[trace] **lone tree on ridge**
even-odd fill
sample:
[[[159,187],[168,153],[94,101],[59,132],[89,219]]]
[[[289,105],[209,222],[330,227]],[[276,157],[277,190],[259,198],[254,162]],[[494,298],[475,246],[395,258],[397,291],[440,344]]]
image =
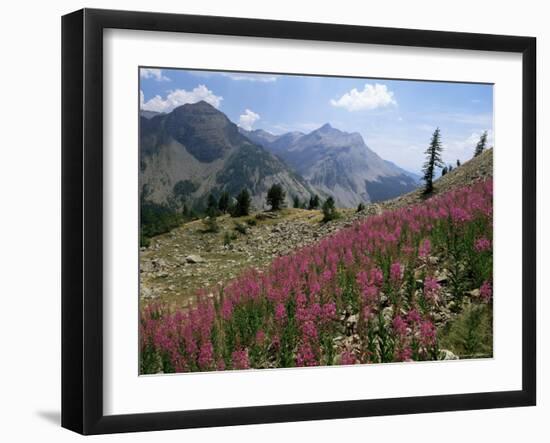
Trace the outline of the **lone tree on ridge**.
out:
[[[423,179],[426,183],[424,191],[425,194],[430,194],[433,190],[433,180],[436,167],[442,168],[445,166],[441,158],[442,148],[440,136],[440,130],[438,127],[434,132],[429,146],[425,152],[426,158],[423,168]]]

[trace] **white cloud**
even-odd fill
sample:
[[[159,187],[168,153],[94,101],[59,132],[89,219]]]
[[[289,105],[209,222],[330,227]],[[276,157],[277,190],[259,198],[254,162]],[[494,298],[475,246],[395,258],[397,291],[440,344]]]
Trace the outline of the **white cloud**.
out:
[[[246,109],[244,113],[245,114],[240,115],[239,118],[239,126],[246,130],[251,130],[255,122],[260,119],[260,115],[254,112],[249,109]]]
[[[359,91],[355,88],[341,96],[338,100],[330,100],[331,104],[336,107],[342,107],[350,111],[371,110],[392,105],[397,105],[393,92],[388,89],[386,85],[380,84],[366,84],[363,90]]]
[[[184,104],[191,103],[196,103],[200,101],[204,101],[219,109],[223,97],[216,95],[204,85],[199,85],[191,91],[180,89],[169,91],[165,99],[158,95],[157,95],[146,102],[145,103],[141,97],[142,102],[141,109],[146,110],[160,112],[170,112],[175,108]]]
[[[163,74],[161,69],[151,68],[141,68],[140,71],[140,77],[146,79],[154,79],[157,81],[170,81],[170,78],[164,75]]]

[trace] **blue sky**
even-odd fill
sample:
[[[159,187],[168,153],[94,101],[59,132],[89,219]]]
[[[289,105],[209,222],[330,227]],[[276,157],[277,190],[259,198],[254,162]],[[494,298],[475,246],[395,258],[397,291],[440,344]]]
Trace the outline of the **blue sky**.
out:
[[[167,112],[180,105],[205,100],[223,112],[235,123],[247,129],[262,129],[277,134],[292,131],[310,132],[328,122],[334,127],[349,132],[360,132],[368,146],[384,158],[414,172],[420,171],[424,158],[423,154],[436,127],[441,128],[444,160],[448,163],[470,159],[476,143],[484,130],[489,131],[489,143],[493,145],[493,85],[366,78],[352,78],[228,72],[140,68],[141,108],[149,110]]]

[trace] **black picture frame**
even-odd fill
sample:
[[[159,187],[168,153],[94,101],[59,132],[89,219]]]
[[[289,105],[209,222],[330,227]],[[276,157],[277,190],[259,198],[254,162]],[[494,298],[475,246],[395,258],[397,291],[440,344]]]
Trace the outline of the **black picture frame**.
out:
[[[525,406],[536,405],[536,38],[524,37],[311,23],[156,13],[83,9],[64,16],[62,20],[62,426],[82,434],[96,434],[311,420]],[[522,390],[510,391],[314,403],[118,415],[103,415],[103,300],[102,296],[103,236],[103,147],[103,31],[109,28],[308,40],[508,52],[521,54],[523,69],[522,128],[522,179],[523,211],[522,254]]]

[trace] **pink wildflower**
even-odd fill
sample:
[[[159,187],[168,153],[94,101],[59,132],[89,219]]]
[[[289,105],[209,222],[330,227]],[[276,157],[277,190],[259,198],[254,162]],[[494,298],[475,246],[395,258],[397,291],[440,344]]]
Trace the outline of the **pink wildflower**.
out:
[[[305,305],[307,302],[307,298],[305,294],[301,292],[296,295],[296,304],[299,306],[305,306]]]
[[[383,273],[381,269],[377,267],[376,267],[371,270],[370,276],[371,280],[371,283],[377,286],[377,287],[381,287],[383,283],[384,279]]]
[[[224,360],[220,358],[221,359],[218,359],[216,367],[218,371],[222,371],[226,368]]]
[[[402,276],[402,270],[400,262],[396,262],[391,265],[390,270],[390,279],[394,284],[398,284],[401,282]]]
[[[312,349],[308,342],[304,342],[299,346],[298,351],[296,355],[296,366],[300,367],[307,366],[317,366],[318,362]]]
[[[255,341],[257,345],[261,346],[264,344],[265,338],[265,334],[263,330],[258,330],[256,334]]]
[[[481,237],[475,241],[474,248],[477,252],[483,252],[489,250],[491,247],[491,241],[484,237]]]
[[[419,257],[424,258],[428,257],[430,253],[431,249],[431,244],[430,239],[426,238],[421,243],[419,247],[418,253]]]
[[[399,361],[404,362],[413,360],[412,359],[412,355],[413,353],[411,348],[410,347],[406,347],[397,351],[396,360]]]
[[[280,303],[276,305],[275,310],[275,320],[280,323],[284,321],[286,318],[286,310],[285,306],[281,303]]]
[[[357,273],[356,277],[356,281],[359,287],[362,291],[369,285],[369,280],[368,275],[365,271],[361,271]]]
[[[416,309],[413,309],[409,311],[407,315],[407,320],[408,322],[411,326],[415,324],[420,323],[421,319],[421,317],[419,313]]]
[[[427,276],[424,281],[424,295],[427,300],[434,302],[438,300],[439,296],[440,286],[435,277]]]
[[[365,306],[362,311],[364,320],[367,322],[373,317],[373,313],[371,307],[367,306]]]
[[[198,364],[201,369],[209,369],[213,362],[213,347],[210,341],[203,344],[200,349],[198,361]]]
[[[392,323],[392,327],[394,331],[397,336],[402,337],[406,336],[407,332],[407,325],[406,323],[401,316],[397,316],[393,319]]]
[[[492,286],[490,282],[489,281],[485,281],[482,285],[480,289],[480,296],[484,302],[488,302],[491,300],[492,296]]]
[[[363,293],[364,299],[366,304],[377,304],[379,301],[379,291],[377,287],[375,286],[370,286],[366,287]]]
[[[356,363],[356,360],[354,355],[351,351],[345,350],[341,355],[340,359],[342,365],[352,365]]]
[[[249,362],[248,349],[239,349],[241,350],[237,350],[232,353],[232,364],[234,369],[248,369],[249,367]]]
[[[222,306],[222,316],[224,320],[228,320],[231,318],[233,309],[233,305],[230,299],[226,297],[223,301]]]
[[[302,326],[302,331],[305,337],[309,339],[316,339],[318,335],[317,329],[315,325],[312,321],[306,321]]]
[[[336,305],[333,301],[328,303],[324,304],[322,308],[322,316],[324,320],[329,321],[327,320],[332,320],[336,318]]]
[[[310,306],[310,310],[311,318],[314,319],[315,319],[321,316],[322,312],[321,305],[320,307],[319,303],[314,303]]]
[[[436,338],[436,331],[435,327],[431,321],[426,320],[421,323],[420,328],[420,339],[423,345],[427,346],[431,346],[435,344]]]

